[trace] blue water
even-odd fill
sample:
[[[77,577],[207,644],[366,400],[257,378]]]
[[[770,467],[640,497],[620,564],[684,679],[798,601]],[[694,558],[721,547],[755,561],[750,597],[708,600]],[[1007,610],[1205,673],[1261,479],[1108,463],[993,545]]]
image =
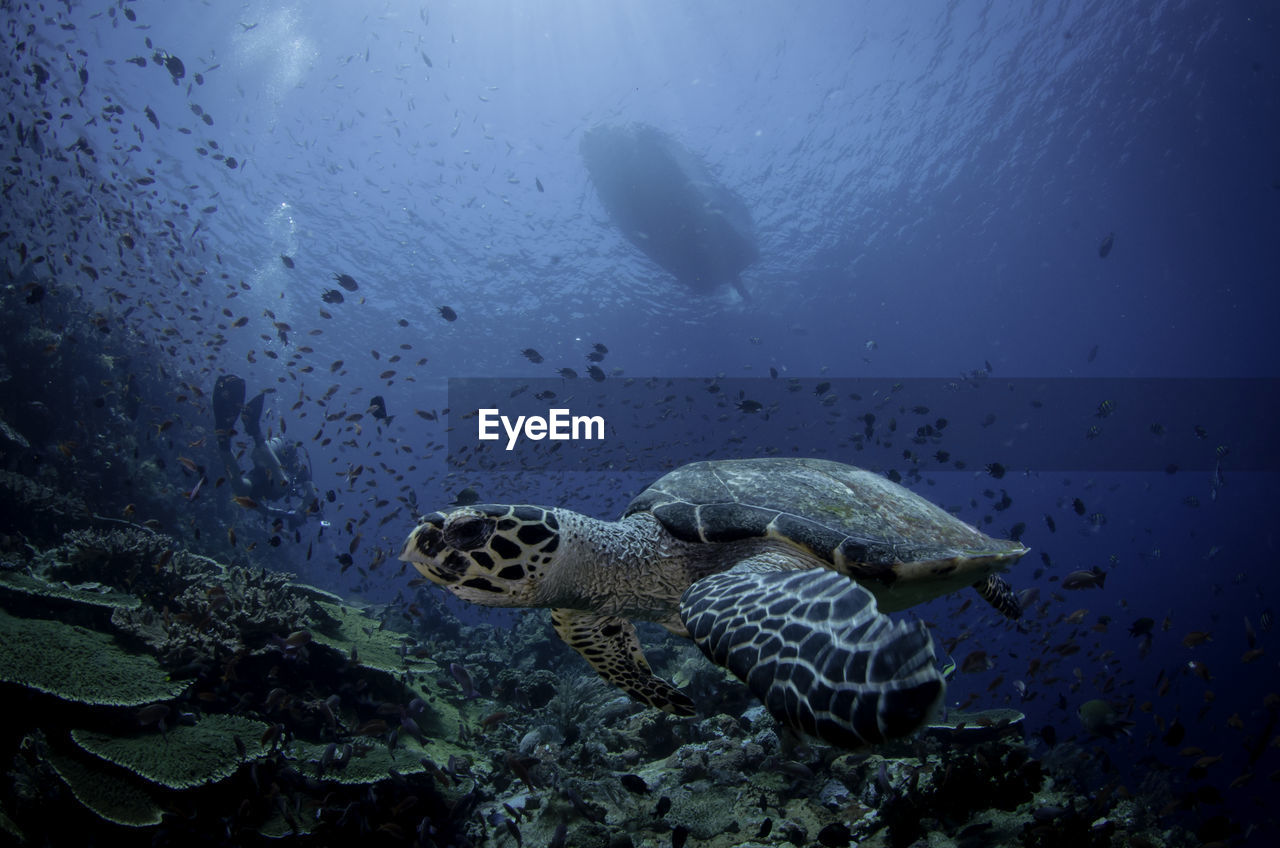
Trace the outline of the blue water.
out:
[[[411,490],[424,510],[479,482],[485,498],[557,503],[609,518],[655,473],[480,475],[446,466],[449,417],[430,423],[412,411],[446,409],[449,377],[546,377],[565,365],[584,373],[592,343],[607,344],[610,376],[673,377],[949,377],[980,369],[1000,377],[1277,377],[1280,351],[1273,342],[1280,260],[1280,41],[1276,6],[1262,2],[1141,4],[1097,1],[1026,4],[430,3],[195,4],[147,2],[9,10],[3,256],[17,274],[19,242],[57,268],[55,296],[79,298],[151,347],[139,373],[160,403],[139,424],[177,417],[181,444],[158,448],[172,460],[213,433],[207,398],[177,404],[165,391],[181,381],[208,391],[219,373],[240,373],[253,391],[275,386],[266,421],[307,442],[320,488],[339,492],[312,560],[285,544],[274,563],[338,590],[389,601],[404,592],[397,564],[339,574],[332,558],[349,543],[342,524],[369,515],[362,548],[397,553],[413,515],[376,525]],[[1255,801],[1274,794],[1275,748],[1247,766],[1244,740],[1265,728],[1280,646],[1261,618],[1277,604],[1276,477],[1231,454],[1218,487],[1209,475],[1022,468],[996,483],[980,470],[998,447],[964,471],[936,468],[911,487],[998,535],[1021,521],[1032,552],[1009,577],[1020,588],[1039,586],[1050,608],[1023,634],[952,598],[918,610],[941,640],[972,629],[957,658],[982,646],[997,668],[958,679],[948,699],[1001,704],[1034,655],[1074,638],[1084,650],[1063,660],[1022,706],[1031,724],[1082,736],[1074,708],[1094,696],[1134,705],[1134,739],[1092,743],[1118,766],[1150,757],[1183,773],[1190,764],[1159,742],[1160,723],[1180,715],[1190,745],[1227,758],[1209,774],[1227,800],[1199,814],[1226,812],[1243,827],[1272,819]],[[744,273],[748,302],[729,289],[695,296],[636,250],[610,223],[577,153],[585,128],[624,121],[656,125],[697,154],[753,211],[761,259]],[[367,416],[358,434],[321,419],[334,411],[363,412],[376,393],[396,418],[378,434]],[[1104,590],[1051,595],[1066,572],[1097,565],[1110,571]],[[1142,658],[1125,628],[1141,615],[1158,621],[1152,654]],[[336,271],[360,282],[341,305],[320,302]],[[785,453],[810,445],[803,434],[774,433],[760,448]],[[1258,632],[1263,658],[1243,666],[1245,616]],[[31,125],[42,108],[41,149],[17,141],[14,124]],[[181,58],[186,74],[176,82],[150,58],[159,50]],[[994,513],[985,489],[1008,490],[1014,506]],[[1180,642],[1189,630],[1212,631],[1213,641],[1192,649]],[[1275,428],[1262,417],[1236,422],[1242,433]],[[1161,669],[1176,682],[1165,697],[1151,692]],[[652,444],[676,439],[655,413]],[[1090,611],[1078,629],[1056,620],[1084,606]],[[1211,669],[1212,682],[1188,674],[1192,658]],[[338,476],[361,464],[367,469],[354,486]],[[200,504],[212,526],[231,513]],[[1211,433],[1206,449],[1230,443],[1232,433]],[[856,452],[834,448],[828,457],[858,463]],[[537,366],[520,355],[529,346],[547,359]],[[51,76],[36,87],[33,60]],[[96,153],[67,152],[81,138]],[[273,321],[291,326],[283,345]]]

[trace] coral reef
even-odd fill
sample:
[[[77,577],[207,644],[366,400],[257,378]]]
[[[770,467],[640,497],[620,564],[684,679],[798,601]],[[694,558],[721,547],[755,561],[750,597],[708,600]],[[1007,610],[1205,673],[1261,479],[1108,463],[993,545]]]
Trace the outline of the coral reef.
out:
[[[348,839],[370,831],[453,842],[455,814],[470,808],[469,794],[487,769],[463,765],[475,755],[457,743],[464,720],[461,708],[438,697],[435,663],[400,650],[412,640],[385,630],[356,609],[321,599],[333,596],[292,583],[288,576],[228,566],[180,549],[172,538],[138,529],[69,532],[57,548],[35,549],[0,573],[0,679],[11,691],[12,740],[17,751],[3,808],[15,832],[66,841],[85,826],[151,830],[160,841],[212,834],[233,842],[303,833]],[[67,809],[71,798],[82,814]]]

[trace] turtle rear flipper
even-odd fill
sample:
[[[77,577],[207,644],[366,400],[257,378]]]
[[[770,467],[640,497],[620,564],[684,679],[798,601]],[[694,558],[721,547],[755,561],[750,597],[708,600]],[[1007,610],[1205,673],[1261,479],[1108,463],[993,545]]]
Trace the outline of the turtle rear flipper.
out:
[[[1008,619],[1016,620],[1020,619],[1022,612],[1021,605],[1015,592],[1010,584],[1000,576],[992,574],[984,580],[974,583],[973,586],[983,598]]]
[[[622,689],[633,699],[678,716],[693,716],[695,711],[691,700],[668,682],[654,675],[641,650],[634,625],[627,619],[590,613],[577,610],[557,608],[552,610],[552,623],[560,638],[584,657],[601,677]]]
[[[681,616],[691,637],[712,661],[726,668],[742,680],[780,722],[840,747],[856,748],[911,734],[925,724],[941,701],[946,685],[934,665],[931,637],[922,623],[895,622],[879,612],[872,594],[851,579],[826,569],[779,571],[747,559],[730,570],[698,580],[681,597]]]

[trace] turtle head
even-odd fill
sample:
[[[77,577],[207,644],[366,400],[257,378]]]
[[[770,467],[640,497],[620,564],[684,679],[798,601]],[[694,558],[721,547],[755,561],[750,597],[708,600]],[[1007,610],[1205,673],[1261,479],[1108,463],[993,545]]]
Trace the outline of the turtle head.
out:
[[[560,527],[554,510],[535,506],[474,504],[444,512],[436,512],[423,516],[406,541],[399,558],[412,563],[425,578],[447,588],[460,598],[481,605],[514,607],[534,605],[536,587],[553,561],[560,544]]]

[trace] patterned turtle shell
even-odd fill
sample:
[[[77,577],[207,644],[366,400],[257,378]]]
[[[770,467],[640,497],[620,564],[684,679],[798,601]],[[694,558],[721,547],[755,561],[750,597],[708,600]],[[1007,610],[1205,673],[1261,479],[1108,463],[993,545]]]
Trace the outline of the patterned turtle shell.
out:
[[[747,460],[701,461],[681,467],[660,478],[632,501],[623,515],[649,512],[675,537],[687,542],[724,543],[753,539],[781,541],[872,587],[921,582],[951,585],[916,586],[932,597],[978,580],[982,574],[1017,559],[1028,550],[1020,542],[994,539],[909,490],[875,473],[833,461],[808,458],[770,458]],[[904,608],[923,599],[912,591],[897,599],[875,592],[884,609]]]

